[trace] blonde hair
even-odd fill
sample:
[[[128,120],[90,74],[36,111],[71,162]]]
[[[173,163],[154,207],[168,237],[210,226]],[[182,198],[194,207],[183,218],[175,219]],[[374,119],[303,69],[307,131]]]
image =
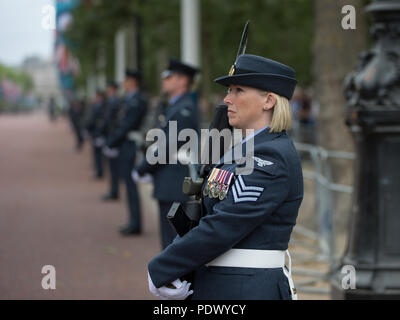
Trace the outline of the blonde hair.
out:
[[[269,93],[273,94],[276,98],[276,102],[273,108],[272,113],[272,119],[270,125],[270,132],[280,132],[284,130],[290,130],[292,121],[292,116],[291,107],[288,99],[272,92],[261,91],[264,96]]]
[[[280,132],[284,130],[288,130],[291,128],[292,120],[292,116],[291,107],[288,99],[279,95],[275,94],[277,100],[275,105],[273,109],[273,113],[271,122],[270,127],[270,132]]]

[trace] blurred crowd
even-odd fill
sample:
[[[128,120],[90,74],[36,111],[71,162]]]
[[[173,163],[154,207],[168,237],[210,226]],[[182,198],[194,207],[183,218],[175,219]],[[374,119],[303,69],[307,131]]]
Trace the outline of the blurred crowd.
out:
[[[189,200],[182,192],[182,184],[185,176],[189,176],[188,166],[180,164],[151,165],[146,160],[144,156],[150,144],[145,142],[145,136],[147,131],[152,128],[162,129],[168,137],[169,121],[176,121],[179,131],[183,129],[193,129],[198,131],[200,120],[196,95],[192,90],[193,79],[198,70],[191,66],[171,58],[168,66],[161,75],[162,81],[162,92],[156,107],[151,108],[148,97],[141,87],[142,75],[138,70],[129,69],[125,70],[125,80],[120,84],[114,81],[109,81],[105,90],[97,90],[93,100],[88,103],[82,99],[71,99],[68,104],[68,114],[72,130],[75,136],[76,150],[80,151],[86,140],[90,144],[92,151],[93,175],[94,179],[108,178],[108,191],[101,197],[101,201],[118,201],[120,197],[120,185],[126,185],[126,205],[128,213],[127,223],[120,227],[119,231],[123,236],[140,235],[142,231],[140,194],[136,183],[153,182],[154,186],[153,196],[158,202],[160,214],[161,247],[165,248],[176,237],[176,232],[169,223],[166,217],[170,207],[174,201],[184,202]],[[49,101],[48,110],[50,119],[55,119],[55,99]],[[178,150],[187,141],[176,141]]]

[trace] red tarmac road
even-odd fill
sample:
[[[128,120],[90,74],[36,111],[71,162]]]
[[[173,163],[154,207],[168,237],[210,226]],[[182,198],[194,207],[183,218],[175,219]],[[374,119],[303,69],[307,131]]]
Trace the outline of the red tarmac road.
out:
[[[125,190],[121,184],[122,200],[114,203],[104,203],[99,198],[109,189],[106,181],[96,181],[92,179],[92,172],[90,148],[87,143],[79,154],[74,149],[74,138],[66,119],[59,119],[52,124],[42,112],[28,115],[0,115],[0,299],[152,299],[147,282],[147,263],[160,250],[156,205],[151,196],[151,185],[140,185],[142,197],[143,235],[125,238],[119,235],[118,227],[125,223],[127,215],[125,203]],[[44,276],[41,272],[44,265],[53,265],[56,270],[56,290],[43,290],[41,283]]]

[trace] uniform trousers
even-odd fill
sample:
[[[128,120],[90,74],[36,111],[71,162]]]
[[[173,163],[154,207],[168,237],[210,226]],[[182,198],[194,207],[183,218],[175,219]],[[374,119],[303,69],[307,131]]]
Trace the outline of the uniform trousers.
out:
[[[108,161],[110,172],[110,195],[115,196],[113,197],[118,197],[119,193],[119,167],[120,161],[118,157],[116,158],[109,158]]]
[[[102,148],[100,147],[96,147],[93,143],[93,156],[95,173],[97,177],[102,177],[103,175],[103,159]]]
[[[126,186],[127,200],[129,215],[128,227],[129,226],[140,231],[141,227],[141,222],[140,201],[137,187],[136,183],[132,179],[131,173],[134,167],[135,156],[131,157],[125,157],[121,155],[119,162],[121,176]]]

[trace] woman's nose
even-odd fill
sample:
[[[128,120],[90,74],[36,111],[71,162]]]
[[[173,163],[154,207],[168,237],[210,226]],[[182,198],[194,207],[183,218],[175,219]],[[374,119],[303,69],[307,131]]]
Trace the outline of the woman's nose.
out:
[[[225,104],[231,104],[231,102],[230,93],[228,93],[225,97],[223,101]]]

